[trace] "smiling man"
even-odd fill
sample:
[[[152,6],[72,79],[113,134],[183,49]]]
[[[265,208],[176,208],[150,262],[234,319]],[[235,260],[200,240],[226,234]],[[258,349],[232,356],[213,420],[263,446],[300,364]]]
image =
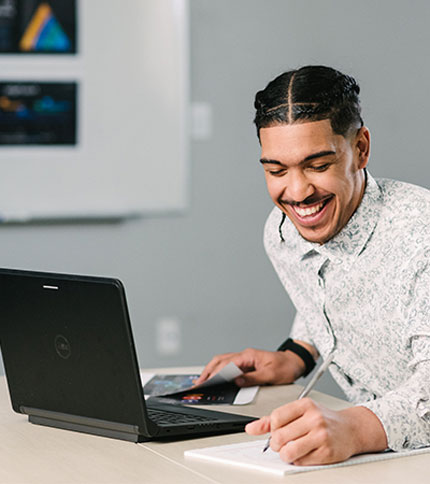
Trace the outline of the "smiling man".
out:
[[[355,130],[346,137],[333,133],[329,119],[308,123],[274,126],[260,129],[260,138],[262,149],[261,162],[264,166],[267,185],[272,200],[289,218],[304,239],[322,244],[335,236],[346,224],[360,203],[365,188],[365,175],[363,169],[368,161],[369,133],[365,127]]]
[[[265,417],[248,425],[246,431],[254,435],[271,432],[271,448],[285,460],[302,466],[337,462],[359,453],[389,449],[397,451],[430,445],[430,193],[423,188],[387,179],[375,179],[366,171],[370,150],[370,135],[361,118],[358,86],[354,79],[332,68],[321,66],[307,66],[281,74],[255,96],[256,126],[261,145],[261,160],[269,193],[275,205],[266,223],[264,236],[266,252],[297,310],[290,337],[275,352],[252,349],[215,356],[204,369],[197,383],[201,383],[231,360],[246,372],[236,382],[241,385],[290,383],[312,371],[318,358],[333,358],[329,371],[355,406],[341,411],[331,411],[306,398],[284,405]]]

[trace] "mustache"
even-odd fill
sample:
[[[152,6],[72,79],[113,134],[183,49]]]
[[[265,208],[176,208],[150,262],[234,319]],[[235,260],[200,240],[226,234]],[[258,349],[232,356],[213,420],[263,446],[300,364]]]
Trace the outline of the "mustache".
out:
[[[327,200],[333,197],[330,195],[328,196],[323,196],[325,197],[317,196],[310,196],[304,200],[297,202],[299,201],[289,200],[282,200],[282,204],[283,203],[293,206],[313,205]]]

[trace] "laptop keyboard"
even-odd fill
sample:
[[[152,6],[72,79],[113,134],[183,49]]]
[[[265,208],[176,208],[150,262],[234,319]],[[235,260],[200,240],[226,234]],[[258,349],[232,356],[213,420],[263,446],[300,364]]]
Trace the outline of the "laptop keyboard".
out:
[[[166,424],[176,424],[202,422],[214,421],[213,417],[209,417],[200,415],[190,415],[179,413],[170,412],[159,410],[151,409],[147,408],[149,418],[157,424],[161,425]]]

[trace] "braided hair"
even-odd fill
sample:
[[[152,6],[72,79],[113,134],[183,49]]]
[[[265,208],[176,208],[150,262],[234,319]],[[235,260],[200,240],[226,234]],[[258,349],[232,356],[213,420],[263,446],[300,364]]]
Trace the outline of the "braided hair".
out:
[[[261,128],[282,124],[292,124],[296,122],[308,122],[329,119],[334,133],[346,136],[351,128],[360,128],[363,124],[359,96],[360,89],[354,78],[329,67],[323,66],[305,66],[299,69],[285,72],[270,82],[265,89],[256,93],[254,106],[256,110],[255,121],[258,135]]]
[[[256,111],[254,122],[256,126],[258,137],[261,128],[300,122],[309,122],[329,119],[333,132],[346,137],[353,129],[357,129],[363,126],[359,96],[360,89],[354,78],[329,67],[315,65],[311,65],[283,73],[270,82],[265,89],[256,93],[254,105]],[[286,218],[284,213],[278,229],[282,243],[284,240],[282,232],[282,226]]]

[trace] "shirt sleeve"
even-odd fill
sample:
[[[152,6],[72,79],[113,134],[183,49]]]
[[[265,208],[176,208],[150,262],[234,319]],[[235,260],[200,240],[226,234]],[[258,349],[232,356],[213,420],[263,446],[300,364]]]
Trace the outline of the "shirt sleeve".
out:
[[[396,451],[422,447],[430,445],[430,309],[430,270],[427,264],[421,264],[422,269],[416,273],[414,284],[409,289],[411,300],[406,316],[405,345],[404,350],[411,352],[412,358],[408,365],[409,375],[402,385],[381,397],[363,404],[379,418],[386,432],[389,448]]]
[[[388,447],[395,451],[399,451],[423,447],[430,445],[430,395],[428,386],[430,379],[430,362],[426,361],[418,365],[413,377],[406,383],[399,388],[386,394],[382,397],[372,401],[366,402],[362,405],[370,410],[379,418],[387,435]],[[430,338],[427,338],[427,344],[430,344]]]

